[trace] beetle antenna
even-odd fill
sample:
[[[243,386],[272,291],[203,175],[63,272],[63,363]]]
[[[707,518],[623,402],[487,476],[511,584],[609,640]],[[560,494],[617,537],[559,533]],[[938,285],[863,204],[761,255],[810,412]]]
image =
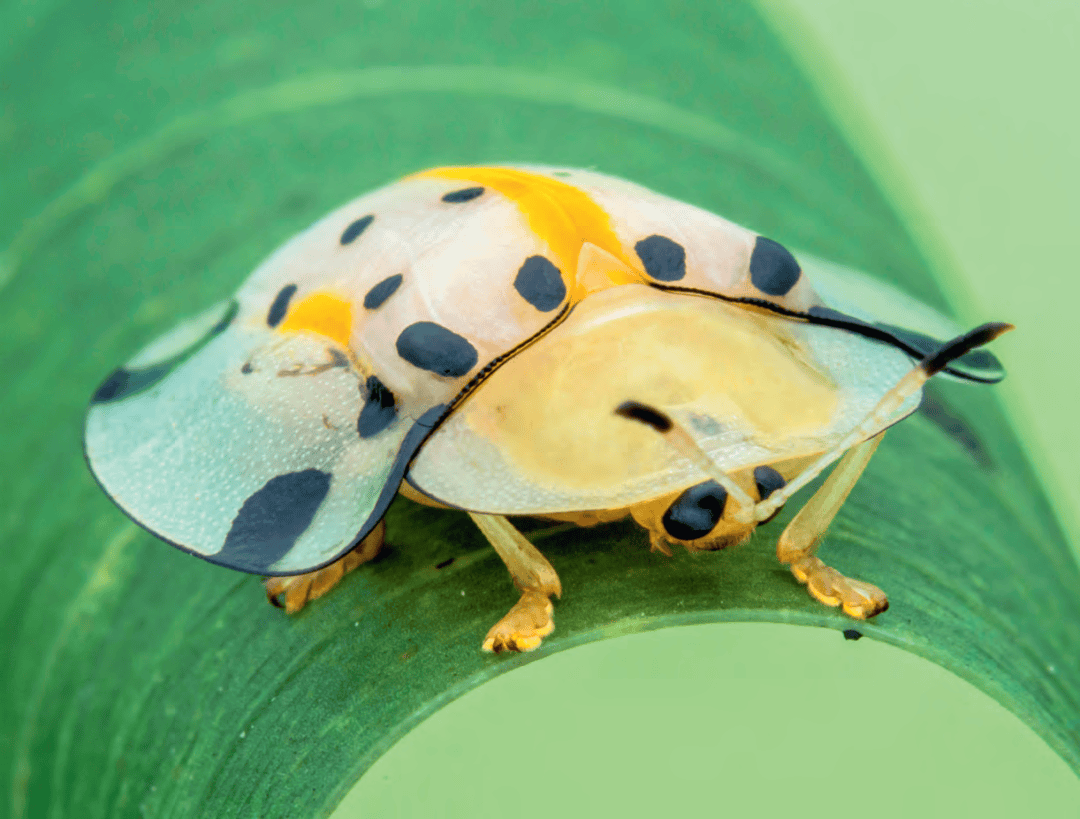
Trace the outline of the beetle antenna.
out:
[[[625,401],[615,409],[615,414],[648,425],[660,433],[669,444],[722,486],[739,506],[733,517],[737,522],[748,523],[753,521],[755,502],[743,489],[706,454],[690,435],[683,426],[659,409],[636,401]]]

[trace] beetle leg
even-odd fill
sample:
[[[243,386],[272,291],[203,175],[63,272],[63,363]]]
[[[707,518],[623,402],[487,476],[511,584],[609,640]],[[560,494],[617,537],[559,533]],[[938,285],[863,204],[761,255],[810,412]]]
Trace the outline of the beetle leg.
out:
[[[554,630],[550,595],[561,596],[561,584],[555,570],[542,554],[503,516],[481,514],[469,512],[470,516],[505,563],[516,585],[522,592],[520,600],[488,633],[482,645],[483,650],[498,653],[504,651],[529,651],[539,647],[543,638]]]
[[[672,557],[673,553],[668,543],[668,539],[664,531],[651,528],[647,528],[650,539],[650,552],[660,553],[668,557]]]
[[[818,490],[799,511],[780,536],[777,547],[777,557],[783,563],[789,564],[793,575],[806,586],[812,596],[829,606],[841,606],[848,615],[863,620],[884,611],[889,605],[885,593],[875,586],[846,577],[822,562],[814,554],[827,529],[862,473],[884,434],[883,432],[850,449]]]
[[[290,614],[297,612],[309,601],[319,598],[340,582],[345,575],[360,565],[369,561],[377,555],[383,544],[385,535],[385,523],[381,520],[372,531],[356,546],[335,562],[315,571],[298,575],[264,578],[264,584],[268,601]],[[284,602],[277,599],[284,594]]]

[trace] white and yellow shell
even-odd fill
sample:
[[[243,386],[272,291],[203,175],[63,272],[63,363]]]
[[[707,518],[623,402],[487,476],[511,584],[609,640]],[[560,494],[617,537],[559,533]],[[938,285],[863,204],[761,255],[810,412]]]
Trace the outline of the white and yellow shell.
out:
[[[84,430],[87,459],[101,486],[128,515],[161,538],[218,564],[266,575],[298,574],[334,561],[374,529],[404,479],[414,493],[443,504],[492,514],[542,514],[625,509],[704,481],[696,467],[673,456],[655,433],[613,417],[613,407],[630,398],[661,407],[683,425],[720,467],[733,473],[802,461],[838,443],[918,359],[956,331],[949,321],[878,283],[803,257],[802,267],[783,246],[719,217],[622,180],[588,171],[523,166],[440,168],[416,174],[345,204],[287,243],[257,269],[232,299],[183,324],[114,372],[93,397]],[[951,375],[991,383],[1003,375],[995,358],[981,349],[949,364]],[[896,413],[895,421],[915,410],[917,394]]]

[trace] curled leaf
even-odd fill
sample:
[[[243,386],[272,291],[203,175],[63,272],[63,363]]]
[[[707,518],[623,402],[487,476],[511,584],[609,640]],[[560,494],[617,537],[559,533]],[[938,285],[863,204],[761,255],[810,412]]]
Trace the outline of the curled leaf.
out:
[[[515,599],[504,568],[465,516],[397,501],[388,514],[388,549],[295,618],[267,606],[258,582],[171,550],[125,521],[93,484],[80,458],[79,431],[85,402],[104,374],[174,321],[230,293],[265,253],[331,207],[392,177],[432,165],[505,159],[595,166],[705,207],[823,257],[881,274],[939,308],[944,302],[911,239],[819,106],[783,49],[748,5],[724,2],[672,15],[647,2],[625,4],[617,26],[598,8],[580,6],[570,27],[547,5],[525,26],[507,4],[424,3],[421,11],[384,8],[366,24],[342,29],[329,3],[297,6],[295,20],[253,34],[225,2],[159,10],[152,23],[134,5],[113,4],[84,29],[75,3],[8,42],[7,64],[20,81],[4,92],[17,129],[4,156],[0,332],[4,374],[5,567],[0,617],[10,636],[0,708],[0,771],[7,772],[12,816],[324,816],[379,754],[428,714],[496,674],[586,641],[683,623],[756,620],[851,629],[852,621],[813,602],[773,557],[775,539],[795,509],[786,510],[742,549],[669,558],[649,552],[646,534],[626,522],[588,529],[541,525],[529,535],[558,570],[566,592],[556,611],[557,630],[530,656],[493,657],[479,652],[481,636]],[[893,606],[857,631],[930,658],[998,698],[1080,771],[1080,575],[1028,462],[991,389],[945,383],[933,388],[926,410],[892,430],[830,531],[825,550],[836,566],[887,587]],[[183,27],[190,51],[165,51],[161,39]],[[57,151],[61,137],[78,149]]]

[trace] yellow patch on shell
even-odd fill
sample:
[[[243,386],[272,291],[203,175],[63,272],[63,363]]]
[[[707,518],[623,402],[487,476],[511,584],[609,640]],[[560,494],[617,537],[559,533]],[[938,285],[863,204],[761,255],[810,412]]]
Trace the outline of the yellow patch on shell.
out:
[[[414,177],[448,179],[472,182],[492,189],[514,202],[525,218],[530,230],[548,244],[555,257],[554,261],[567,282],[571,303],[576,303],[598,288],[597,283],[607,276],[608,286],[644,281],[644,271],[639,261],[626,253],[612,227],[609,214],[584,191],[557,179],[514,168],[460,166],[436,168],[419,173]],[[581,270],[593,275],[583,277]]]
[[[286,316],[277,329],[282,332],[299,331],[308,331],[320,334],[334,341],[344,348],[348,348],[352,332],[352,306],[350,302],[338,296],[327,293],[313,293],[289,308]]]

